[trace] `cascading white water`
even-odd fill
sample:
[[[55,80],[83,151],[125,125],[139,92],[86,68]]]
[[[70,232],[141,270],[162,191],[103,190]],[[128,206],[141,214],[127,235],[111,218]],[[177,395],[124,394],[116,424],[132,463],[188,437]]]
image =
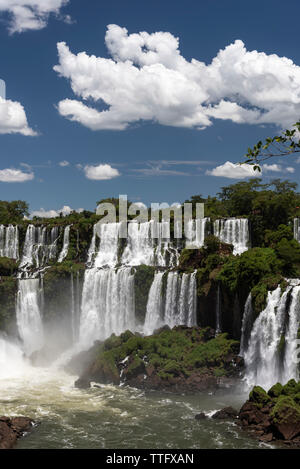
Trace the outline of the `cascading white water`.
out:
[[[65,259],[68,254],[70,239],[69,241],[70,235],[70,226],[66,226],[64,232],[63,246],[62,250],[59,255],[58,262],[60,263]]]
[[[10,341],[5,337],[0,336],[0,379],[8,379],[19,375],[24,372],[24,368],[27,365],[24,356],[23,352],[20,346]]]
[[[113,333],[119,334],[127,329],[135,331],[135,313],[134,290],[134,276],[131,272],[131,268],[123,267],[117,270],[113,269],[99,269],[95,268],[86,270],[83,287],[80,326],[80,342],[82,346],[88,346],[96,339],[104,340]]]
[[[277,382],[287,382],[290,378],[299,379],[299,373],[298,364],[294,358],[293,353],[297,348],[297,337],[300,321],[300,286],[291,282],[282,295],[280,286],[275,290],[268,293],[268,299],[266,308],[259,315],[253,325],[248,347],[245,346],[243,353],[246,367],[246,380],[249,385],[257,384],[262,386],[268,388]]]
[[[294,218],[294,239],[298,241],[299,243],[300,241],[300,219],[298,218]]]
[[[240,356],[244,357],[245,353],[248,348],[251,331],[253,323],[253,317],[252,298],[251,291],[247,298],[244,308],[242,323],[241,333],[240,352]]]
[[[48,236],[47,227],[37,227],[31,224],[27,227],[20,268],[22,270],[26,270],[27,267],[31,267],[33,266],[37,268],[43,267],[49,259],[55,259],[57,255],[57,241],[59,236],[58,231],[58,227],[53,227],[50,232],[50,236]]]
[[[0,257],[6,257],[18,260],[19,258],[19,237],[18,226],[9,225],[9,226],[0,225]]]
[[[176,248],[172,246],[170,238],[170,223],[166,221],[158,222],[153,220],[143,223],[130,222],[128,225],[128,234],[127,243],[122,256],[122,264],[133,266],[141,265],[141,264],[157,266],[172,266],[177,264],[178,256]]]
[[[205,237],[208,233],[208,227],[210,222],[210,218],[203,218],[201,219],[189,220],[187,226],[187,231],[185,235],[186,239],[186,248],[200,248],[204,245]]]
[[[144,329],[144,334],[151,334],[158,326],[167,325],[171,328],[177,325],[185,325],[191,327],[196,325],[197,298],[196,277],[196,273],[179,275],[178,272],[170,272],[166,274],[167,280],[164,305],[162,302],[162,298],[159,294],[162,289],[162,273],[157,273],[154,278],[149,294]]]
[[[214,222],[214,235],[220,239],[224,243],[232,244],[234,248],[233,252],[235,255],[240,254],[248,250],[249,246],[249,228],[248,219],[244,218],[231,218],[227,219],[219,219]]]
[[[23,343],[25,353],[28,355],[37,350],[41,349],[44,343],[43,325],[40,310],[40,302],[41,298],[40,283],[40,279],[28,279],[24,280],[19,280],[16,311],[18,330]]]
[[[88,264],[97,267],[104,267],[102,266],[115,267],[118,261],[119,236],[121,225],[121,223],[103,223],[99,222],[94,225],[93,231],[93,235],[91,243],[88,254]]]
[[[162,312],[162,283],[164,272],[159,272],[155,274],[155,275],[149,292],[145,318],[144,329],[144,335],[151,335],[155,329],[159,328],[163,323]]]

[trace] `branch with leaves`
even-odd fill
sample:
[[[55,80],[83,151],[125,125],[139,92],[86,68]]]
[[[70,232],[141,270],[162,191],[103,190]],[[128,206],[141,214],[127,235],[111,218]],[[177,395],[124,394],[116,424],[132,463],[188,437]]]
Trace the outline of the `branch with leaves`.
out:
[[[275,157],[283,157],[288,156],[292,154],[300,152],[300,141],[299,137],[300,131],[300,122],[293,125],[294,129],[292,130],[286,130],[280,135],[272,137],[267,138],[264,143],[260,141],[252,148],[248,148],[248,153],[244,156],[248,159],[241,164],[248,164],[253,165],[253,169],[260,172],[261,170],[260,164],[264,161],[270,158]]]

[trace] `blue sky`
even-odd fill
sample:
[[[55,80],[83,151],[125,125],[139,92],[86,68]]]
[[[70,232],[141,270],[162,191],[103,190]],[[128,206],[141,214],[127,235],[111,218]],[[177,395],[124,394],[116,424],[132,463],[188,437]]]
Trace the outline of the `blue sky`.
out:
[[[2,106],[10,106],[14,121],[8,124],[0,109],[0,199],[5,200],[23,199],[29,202],[31,211],[58,209],[64,206],[94,210],[97,199],[125,194],[133,201],[171,203],[184,200],[194,194],[214,194],[223,186],[240,180],[211,174],[233,175],[232,168],[223,163],[241,161],[248,147],[295,121],[300,115],[300,55],[297,36],[300,7],[297,1],[287,0],[284,4],[285,11],[292,11],[285,20],[281,2],[274,0],[243,2],[235,0],[161,1],[112,0],[108,2],[92,0],[69,0],[60,10],[64,0],[44,0],[51,15],[35,8],[36,0],[24,0],[22,15],[17,16],[12,6],[18,0],[3,0],[0,4],[0,76],[6,83],[6,99]],[[298,181],[300,167],[295,156],[285,161],[273,160],[263,173],[264,180],[280,177]],[[194,58],[208,66],[218,53],[237,40],[243,41],[246,53],[240,42],[209,73],[195,68],[196,78],[189,62]],[[142,31],[148,32],[148,43],[138,52],[128,40],[134,32],[139,43]],[[156,59],[150,59],[148,50],[163,43],[171,50],[158,50]],[[114,115],[103,122],[101,111],[109,109],[108,101],[113,103]],[[109,24],[119,25],[110,31],[111,49],[104,42]],[[66,42],[67,49],[58,56],[57,43]],[[87,124],[90,108],[96,113],[93,125]],[[172,49],[173,37],[179,38],[179,53]],[[117,73],[125,67],[126,60],[132,60],[122,77]],[[99,63],[99,70],[93,62],[101,58],[112,60]],[[157,32],[169,32],[168,36],[151,36]],[[108,96],[107,103],[97,99],[99,95]],[[75,57],[80,52],[86,52],[86,59]],[[4,182],[15,177],[24,182]],[[152,66],[159,75],[158,81],[153,76]],[[256,60],[251,51],[262,53]],[[296,64],[287,63],[281,57],[286,57]],[[60,64],[60,73],[52,68]],[[228,102],[237,106],[227,109]],[[104,88],[104,79],[109,81]],[[65,160],[69,165],[60,165]]]

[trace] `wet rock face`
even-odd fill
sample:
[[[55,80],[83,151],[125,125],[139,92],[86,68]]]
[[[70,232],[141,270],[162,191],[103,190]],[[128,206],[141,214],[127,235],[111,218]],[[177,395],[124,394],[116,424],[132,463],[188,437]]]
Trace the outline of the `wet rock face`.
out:
[[[283,387],[279,382],[275,385],[267,392],[259,386],[255,386],[249,395],[249,399],[242,407],[238,416],[240,423],[243,427],[253,431],[260,440],[265,442],[278,441],[282,440],[284,443],[296,446],[300,446],[300,382],[296,384],[295,380],[291,380]]]
[[[33,427],[34,423],[31,419],[24,417],[15,417],[11,418],[2,416],[0,419],[0,449],[9,449],[13,447],[16,443],[18,438],[22,437],[26,432],[30,431]]]

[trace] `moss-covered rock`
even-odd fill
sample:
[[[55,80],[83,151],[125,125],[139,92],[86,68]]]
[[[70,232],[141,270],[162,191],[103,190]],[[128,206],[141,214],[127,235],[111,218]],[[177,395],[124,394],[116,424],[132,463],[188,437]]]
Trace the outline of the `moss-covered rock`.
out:
[[[291,440],[291,443],[300,446],[300,381],[298,384],[295,380],[291,380],[284,386],[277,382],[266,394],[264,389],[259,386],[255,386],[249,395],[249,399],[242,407],[239,414],[240,421],[244,426],[257,432],[262,441],[283,440]]]
[[[276,398],[280,396],[282,392],[283,388],[282,384],[280,383],[276,383],[278,384],[273,385],[268,392],[268,395],[272,398]]]
[[[226,377],[235,376],[238,371],[234,361],[239,349],[239,343],[233,340],[228,339],[226,334],[221,334],[215,338],[211,337],[210,329],[190,328],[179,326],[171,330],[164,327],[154,335],[145,337],[135,335],[128,331],[117,337],[113,335],[103,343],[93,348],[92,356],[90,356],[90,363],[82,374],[81,378],[86,381],[92,380],[104,383],[110,382],[117,384],[122,381],[140,388],[157,389],[162,389],[194,391],[208,387],[217,386],[219,377]]]
[[[251,392],[250,393],[249,397],[249,401],[255,403],[257,406],[262,407],[269,403],[270,403],[271,399],[270,397],[263,388],[259,386],[255,386]]]

